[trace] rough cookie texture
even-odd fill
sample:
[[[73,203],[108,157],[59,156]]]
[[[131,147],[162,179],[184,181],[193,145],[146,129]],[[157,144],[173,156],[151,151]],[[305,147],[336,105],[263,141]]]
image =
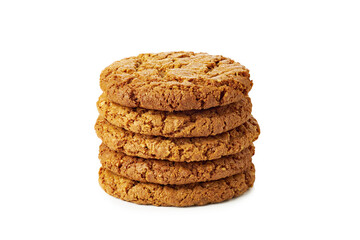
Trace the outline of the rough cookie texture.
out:
[[[95,129],[99,138],[112,150],[124,152],[126,155],[142,157],[143,158],[162,159],[179,162],[185,162],[209,160],[217,159],[223,156],[235,154],[240,152],[244,149],[251,145],[251,143],[257,139],[260,133],[259,126],[255,118],[250,117],[247,122],[236,128],[227,132],[215,136],[192,138],[168,138],[156,136],[143,135],[131,132],[115,126],[107,121],[100,115],[95,125]]]
[[[225,105],[239,101],[251,90],[253,84],[250,78],[249,70],[239,63],[219,55],[211,55],[204,53],[182,52],[167,52],[155,54],[141,54],[135,57],[130,57],[115,62],[103,70],[100,76],[100,87],[108,96],[111,101],[118,103],[123,106],[132,107],[138,107],[166,111],[180,111],[198,109],[205,109],[218,106]]]
[[[253,164],[248,171],[229,177],[214,181],[190,184],[182,185],[162,185],[150,183],[142,183],[124,178],[119,176],[104,168],[100,168],[99,175],[99,182],[101,186],[108,194],[126,201],[133,202],[139,204],[149,204],[159,206],[177,206],[181,207],[199,205],[222,202],[240,195],[249,189],[253,184],[255,180],[255,169]]]
[[[252,145],[237,154],[228,156],[212,161],[192,162],[188,163],[184,162],[173,162],[161,160],[145,159],[136,157],[128,156],[121,152],[117,152],[109,149],[105,144],[100,145],[99,158],[103,167],[123,177],[140,182],[148,182],[166,185],[168,184],[177,185],[216,180],[238,174],[243,172],[249,168],[251,164],[251,158],[254,154],[256,148]]]
[[[142,108],[130,108],[121,106],[108,100],[105,94],[102,94],[97,103],[98,110],[101,116],[111,123],[132,132],[148,135],[171,137],[199,137],[219,134],[237,127],[244,123],[251,115],[252,104],[249,97],[245,97],[238,102],[224,106],[203,110],[196,111],[168,112],[154,110],[150,110]]]

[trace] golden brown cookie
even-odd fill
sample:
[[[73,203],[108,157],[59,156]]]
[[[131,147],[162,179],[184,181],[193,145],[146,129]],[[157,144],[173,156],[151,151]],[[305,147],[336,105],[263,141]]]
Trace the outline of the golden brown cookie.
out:
[[[104,168],[100,168],[99,175],[99,182],[101,186],[108,194],[126,201],[133,202],[139,204],[149,204],[159,206],[176,206],[180,207],[200,205],[222,202],[238,196],[242,194],[252,186],[255,180],[255,170],[254,165],[252,165],[246,172],[222,179],[214,181],[190,184],[182,185],[162,185],[151,183],[143,183],[127,179],[128,178],[121,177]]]
[[[249,70],[240,64],[228,58],[218,55],[209,55],[205,53],[181,52],[166,52],[168,53],[148,54],[141,54],[135,57],[130,57],[115,62],[103,70],[100,76],[100,87],[106,93],[110,100],[123,106],[132,107],[138,107],[166,111],[180,111],[200,109],[207,109],[213,107],[225,105],[240,101],[251,90],[252,84],[250,77]]]
[[[127,155],[155,159],[162,159],[179,162],[187,162],[209,160],[217,159],[223,156],[235,154],[240,152],[249,146],[257,139],[260,133],[259,126],[255,118],[251,117],[242,125],[232,130],[215,136],[191,138],[168,138],[156,136],[143,135],[124,130],[111,124],[100,116],[95,125],[95,129],[99,138],[112,150],[124,152]]]
[[[198,111],[168,112],[154,110],[150,110],[142,108],[130,108],[121,106],[107,99],[105,94],[102,94],[97,103],[97,107],[100,114],[110,123],[136,133],[148,135],[171,137],[200,137],[219,134],[228,131],[241,125],[250,117],[251,113],[252,105],[249,97],[246,97],[238,102],[223,106]]]
[[[188,163],[184,162],[172,162],[164,160],[146,159],[136,157],[128,156],[121,152],[117,152],[109,149],[105,144],[100,145],[99,158],[103,167],[123,177],[140,182],[147,182],[161,184],[165,185],[169,184],[176,185],[193,183],[216,180],[234,175],[243,172],[249,168],[251,164],[251,159],[255,151],[255,147],[252,145],[239,153],[211,161],[193,162]]]

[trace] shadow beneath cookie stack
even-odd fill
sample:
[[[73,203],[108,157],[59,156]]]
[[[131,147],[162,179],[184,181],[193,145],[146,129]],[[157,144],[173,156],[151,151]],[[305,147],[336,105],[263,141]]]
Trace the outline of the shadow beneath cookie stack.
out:
[[[253,143],[260,134],[259,124],[251,114],[252,106],[248,93],[253,85],[248,70],[240,64],[222,56],[188,52],[170,52],[155,54],[142,54],[115,62],[102,71],[100,78],[100,85],[103,91],[97,103],[99,114],[95,127],[97,135],[102,141],[98,154],[102,165],[99,172],[99,184],[110,195],[130,202],[160,206],[194,206],[222,202],[241,195],[254,185],[255,178],[255,170],[252,160],[255,150]]]

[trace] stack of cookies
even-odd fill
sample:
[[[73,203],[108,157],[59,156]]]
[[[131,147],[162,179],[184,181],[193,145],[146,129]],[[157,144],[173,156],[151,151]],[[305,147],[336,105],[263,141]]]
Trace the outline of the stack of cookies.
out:
[[[240,195],[252,187],[255,179],[255,171],[252,159],[255,150],[253,143],[260,134],[259,124],[251,114],[252,106],[248,93],[253,88],[248,69],[236,62],[223,56],[189,52],[169,52],[156,54],[142,54],[115,62],[103,70],[100,77],[100,86],[103,92],[97,103],[99,114],[95,127],[98,137],[102,140],[99,156],[102,166],[99,172],[99,181],[102,188],[110,195],[133,203],[167,206],[183,206],[202,205],[224,201]]]

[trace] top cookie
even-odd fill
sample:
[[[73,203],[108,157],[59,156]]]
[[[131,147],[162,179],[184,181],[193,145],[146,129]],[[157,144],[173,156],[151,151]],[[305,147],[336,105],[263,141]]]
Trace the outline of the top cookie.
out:
[[[136,57],[130,57],[115,62],[103,70],[100,76],[100,87],[107,95],[110,100],[123,106],[132,107],[138,107],[166,111],[180,111],[200,109],[207,109],[213,107],[230,104],[238,101],[251,90],[252,84],[250,77],[249,70],[239,63],[219,55],[211,55],[204,53],[182,52],[166,52],[168,53],[148,54],[141,54]]]

